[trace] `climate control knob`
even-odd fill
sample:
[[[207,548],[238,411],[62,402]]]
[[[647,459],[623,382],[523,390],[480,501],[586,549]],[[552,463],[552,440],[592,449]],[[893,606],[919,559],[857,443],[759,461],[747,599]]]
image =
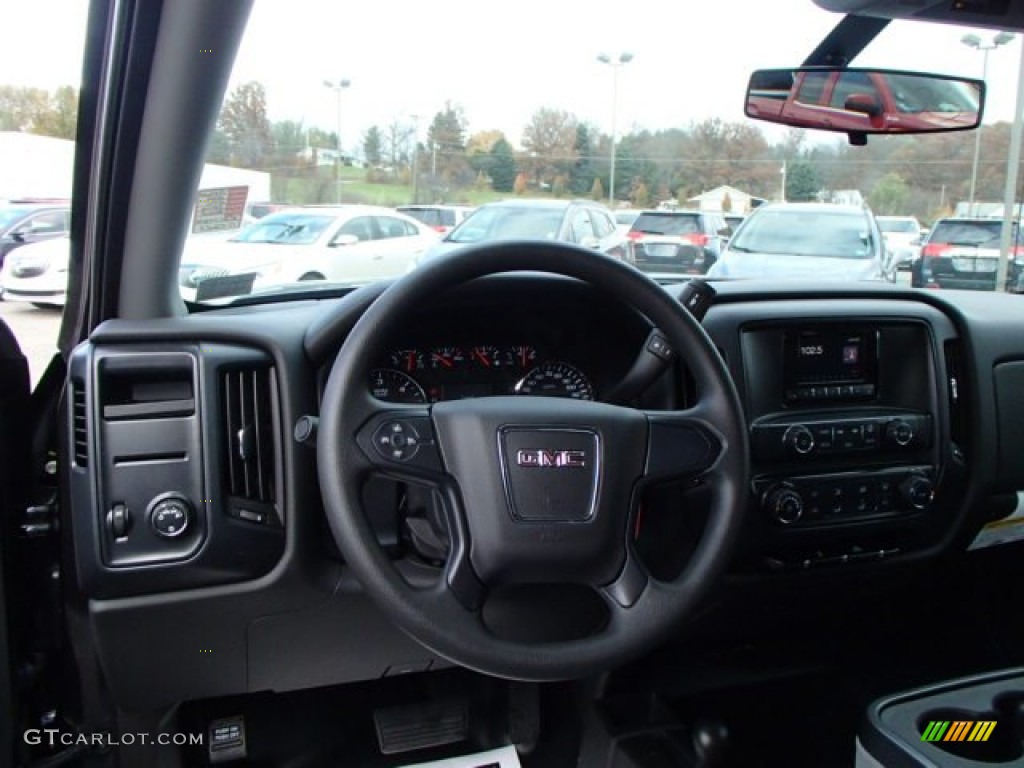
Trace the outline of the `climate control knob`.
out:
[[[789,450],[799,455],[808,455],[814,450],[815,444],[814,434],[806,426],[800,425],[795,425],[788,428],[783,436],[783,444]]]
[[[901,447],[906,447],[915,439],[915,432],[913,426],[905,420],[899,419],[888,422],[885,432],[886,440],[892,444]]]
[[[804,511],[803,499],[799,492],[789,486],[778,486],[765,493],[763,505],[768,515],[776,522],[782,525],[790,525],[800,520]]]
[[[912,475],[902,482],[899,487],[901,499],[910,508],[916,510],[924,510],[931,504],[934,494],[934,487],[932,482],[928,477],[921,475]]]

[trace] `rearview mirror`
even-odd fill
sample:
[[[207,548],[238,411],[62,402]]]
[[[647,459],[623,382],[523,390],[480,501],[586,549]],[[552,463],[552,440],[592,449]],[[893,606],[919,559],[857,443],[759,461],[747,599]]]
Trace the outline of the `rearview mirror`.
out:
[[[982,117],[985,93],[985,85],[981,80],[901,71],[817,67],[786,70],[759,70],[752,74],[747,91],[745,113],[748,117],[795,127],[849,133],[852,141],[870,134],[907,134],[967,130],[979,126]]]

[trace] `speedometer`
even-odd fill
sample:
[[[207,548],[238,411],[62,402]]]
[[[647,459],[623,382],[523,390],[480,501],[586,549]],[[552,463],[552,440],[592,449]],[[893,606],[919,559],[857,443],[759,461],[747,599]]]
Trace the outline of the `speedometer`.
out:
[[[548,362],[535,367],[514,387],[518,394],[590,400],[595,399],[592,384],[580,370],[566,363],[556,362]]]
[[[370,392],[376,398],[387,402],[406,403],[427,403],[427,398],[423,389],[413,378],[397,370],[384,368],[371,371],[370,378]]]

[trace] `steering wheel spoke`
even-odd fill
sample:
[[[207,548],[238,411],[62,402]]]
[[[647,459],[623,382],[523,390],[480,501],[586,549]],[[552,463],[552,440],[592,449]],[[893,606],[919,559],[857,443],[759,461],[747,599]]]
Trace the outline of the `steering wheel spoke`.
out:
[[[641,597],[647,588],[650,580],[645,569],[631,546],[627,545],[626,557],[621,571],[614,581],[600,588],[600,593],[613,612],[619,612],[630,609]]]
[[[721,459],[726,449],[726,443],[719,430],[715,427],[716,417],[715,409],[702,401],[692,408],[678,411],[645,411],[648,422],[648,437],[647,454],[643,478],[645,483],[655,483],[674,480],[699,478],[709,472]]]

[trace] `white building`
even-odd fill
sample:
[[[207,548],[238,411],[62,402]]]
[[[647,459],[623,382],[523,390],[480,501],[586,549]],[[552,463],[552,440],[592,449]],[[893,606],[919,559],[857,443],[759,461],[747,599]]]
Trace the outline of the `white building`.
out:
[[[71,199],[75,142],[68,140],[25,133],[0,131],[0,200],[27,198]],[[217,165],[206,164],[202,173],[200,189],[247,186],[249,201],[269,201],[271,194],[271,178],[269,173]]]
[[[747,214],[754,208],[764,202],[763,198],[757,197],[731,186],[724,185],[688,199],[693,206],[703,211],[709,211],[739,214]]]

